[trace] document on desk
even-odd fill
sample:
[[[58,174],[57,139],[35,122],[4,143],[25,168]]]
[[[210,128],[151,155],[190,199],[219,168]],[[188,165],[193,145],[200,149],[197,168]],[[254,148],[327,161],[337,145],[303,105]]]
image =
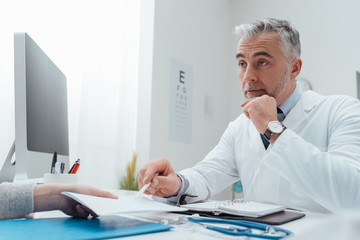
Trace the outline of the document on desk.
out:
[[[103,215],[122,213],[129,213],[152,212],[177,212],[186,211],[187,209],[166,204],[162,203],[149,199],[145,197],[127,196],[121,196],[117,199],[106,198],[88,195],[76,193],[68,192],[62,192],[62,194],[71,198],[92,210],[95,213],[100,216]]]
[[[195,211],[215,212],[224,213],[235,215],[255,218],[264,216],[286,210],[284,206],[277,205],[250,201],[242,199],[237,199],[233,201],[210,201],[199,203],[190,204],[182,205],[180,206],[190,210]]]

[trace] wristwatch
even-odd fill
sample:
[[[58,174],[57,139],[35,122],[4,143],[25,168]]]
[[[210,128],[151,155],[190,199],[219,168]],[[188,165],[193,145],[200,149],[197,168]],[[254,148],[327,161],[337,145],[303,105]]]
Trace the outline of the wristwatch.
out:
[[[274,134],[279,134],[283,131],[285,127],[281,122],[277,121],[271,121],[268,125],[265,131],[264,135],[267,140],[270,141],[271,136]]]

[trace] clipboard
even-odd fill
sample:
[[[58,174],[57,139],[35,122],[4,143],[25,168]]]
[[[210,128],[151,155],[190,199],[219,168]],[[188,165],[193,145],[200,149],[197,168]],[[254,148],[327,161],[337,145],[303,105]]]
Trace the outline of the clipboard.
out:
[[[268,215],[261,217],[253,218],[255,217],[249,217],[234,215],[225,213],[215,212],[195,211],[187,210],[189,211],[179,212],[176,213],[180,214],[186,214],[190,215],[197,214],[204,217],[219,218],[223,219],[240,220],[244,220],[256,222],[273,225],[279,225],[287,223],[301,218],[305,216],[305,214],[300,212],[290,210],[286,210]]]

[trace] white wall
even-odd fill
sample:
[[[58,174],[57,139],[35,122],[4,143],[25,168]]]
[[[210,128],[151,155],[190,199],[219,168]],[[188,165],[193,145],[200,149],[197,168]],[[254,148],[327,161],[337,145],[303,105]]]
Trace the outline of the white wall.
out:
[[[151,124],[152,84],[153,62],[154,31],[155,0],[141,0],[140,11],[139,56],[138,86],[137,105],[136,141],[134,150],[138,153],[138,168],[140,168],[150,159],[150,136]]]
[[[334,0],[306,0],[300,1],[278,0],[267,1],[265,0],[232,0],[233,6],[232,10],[233,20],[233,25],[237,25],[245,22],[251,22],[257,19],[267,17],[271,17],[290,20],[299,31],[302,48],[302,53],[303,67],[300,75],[311,82],[314,90],[324,95],[337,94],[343,94],[357,97],[356,92],[356,78],[355,71],[360,69],[360,62],[359,58],[360,48],[360,33],[359,29],[360,17],[359,11],[360,7],[360,2],[355,0],[336,1]],[[238,109],[233,106],[231,112],[232,116],[237,115]],[[234,91],[232,97],[232,102],[239,100]],[[232,73],[236,70],[232,68]],[[237,76],[234,76],[234,82]]]
[[[155,5],[155,13],[153,17],[154,29],[153,39],[141,40],[143,44],[149,46],[153,40],[153,58],[145,63],[144,59],[151,53],[140,52],[139,90],[151,81],[151,96],[147,93],[145,97],[139,94],[139,103],[142,102],[150,108],[144,98],[151,99],[151,110],[149,114],[139,113],[144,116],[138,120],[138,129],[150,123],[150,131],[148,135],[138,132],[138,139],[137,143],[139,155],[142,164],[149,159],[157,158],[161,156],[168,157],[176,171],[192,166],[201,160],[218,142],[229,121],[229,101],[230,87],[229,83],[231,58],[229,60],[231,37],[231,27],[229,13],[231,9],[230,1],[218,0],[186,0],[182,1],[174,0],[156,0]],[[194,72],[193,77],[192,139],[191,143],[168,141],[169,134],[170,60],[171,56],[192,66]],[[213,100],[213,120],[206,120],[204,114],[205,96],[211,96]],[[150,73],[147,67],[152,64],[152,78],[141,76],[143,71]],[[150,33],[146,36],[152,37]]]
[[[203,158],[207,152],[215,146],[228,123],[229,108],[223,106],[228,106],[229,83],[229,63],[227,59],[228,53],[230,25],[228,13],[230,9],[229,1],[220,0],[176,1],[158,0],[155,6],[154,53],[152,96],[152,114],[151,118],[150,157],[155,158],[161,156],[167,156],[177,171],[192,166]],[[193,105],[192,140],[191,144],[174,142],[168,140],[169,130],[169,79],[170,73],[169,69],[171,56],[192,66],[194,71],[193,88]],[[213,96],[214,102],[213,121],[204,121],[204,101],[205,95]]]

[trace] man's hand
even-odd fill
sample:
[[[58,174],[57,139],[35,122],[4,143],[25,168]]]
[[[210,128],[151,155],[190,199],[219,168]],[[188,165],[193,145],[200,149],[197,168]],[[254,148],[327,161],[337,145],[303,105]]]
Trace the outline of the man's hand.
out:
[[[180,190],[182,186],[182,182],[180,178],[176,174],[170,163],[167,159],[162,157],[158,159],[149,161],[139,172],[138,181],[139,188],[141,188],[146,184],[151,181],[151,185],[149,187],[144,193],[153,195],[161,197],[167,197],[177,195]],[[153,177],[155,173],[159,173],[159,176]]]
[[[36,185],[34,191],[34,211],[36,212],[41,211],[60,210],[66,214],[74,217],[83,218],[87,218],[90,213],[93,217],[97,217],[97,215],[89,209],[70,198],[60,193],[65,191],[104,197],[117,199],[118,197],[107,191],[100,190],[90,186],[74,184],[43,184],[41,185]]]
[[[259,133],[263,134],[265,131],[269,122],[273,121],[277,121],[277,109],[276,111],[277,104],[275,99],[274,98],[267,95],[262,95],[262,96],[249,99],[241,104],[241,107],[243,107],[243,111],[246,116],[250,119],[256,128]]]

